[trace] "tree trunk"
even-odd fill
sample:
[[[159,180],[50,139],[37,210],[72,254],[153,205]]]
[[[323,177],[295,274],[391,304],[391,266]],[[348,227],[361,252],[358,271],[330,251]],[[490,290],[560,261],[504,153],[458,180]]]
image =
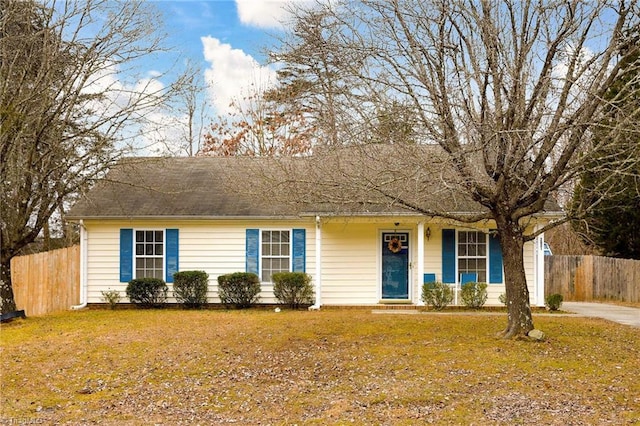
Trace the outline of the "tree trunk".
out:
[[[10,264],[11,258],[4,259],[3,257],[0,267],[0,293],[1,313],[3,314],[15,311],[16,307],[12,286]]]
[[[534,327],[532,317],[523,256],[524,240],[523,231],[519,225],[508,219],[497,219],[499,237],[502,248],[505,277],[506,296],[508,312],[508,325],[501,334],[504,338],[525,337]]]

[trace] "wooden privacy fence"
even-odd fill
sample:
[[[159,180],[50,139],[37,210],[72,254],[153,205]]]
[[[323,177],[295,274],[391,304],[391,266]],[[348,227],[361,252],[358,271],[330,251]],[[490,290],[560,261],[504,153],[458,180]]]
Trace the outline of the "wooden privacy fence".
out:
[[[25,310],[26,315],[42,315],[57,311],[68,310],[70,306],[79,304],[80,292],[80,249],[77,245],[71,247],[24,256],[14,257],[11,262],[12,283],[17,309]]]
[[[640,302],[640,260],[621,259],[597,256],[573,256],[555,255],[545,257],[545,295],[557,293],[562,294],[565,300],[572,301],[612,300],[632,302]]]

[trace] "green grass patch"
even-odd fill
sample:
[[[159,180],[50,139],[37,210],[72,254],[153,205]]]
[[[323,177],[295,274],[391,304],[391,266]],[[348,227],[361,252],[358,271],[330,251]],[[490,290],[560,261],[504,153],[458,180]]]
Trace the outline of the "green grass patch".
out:
[[[536,326],[548,334],[547,342],[507,341],[494,337],[505,325],[506,317],[491,315],[374,315],[365,310],[297,311],[273,311],[92,310],[19,320],[1,326],[1,362],[0,423],[28,419],[49,424],[61,423],[144,424],[154,423],[211,424],[219,423],[262,424],[411,424],[429,422],[440,424],[561,424],[640,423],[640,383],[637,379],[640,339],[638,330],[604,321],[574,317],[535,317]]]

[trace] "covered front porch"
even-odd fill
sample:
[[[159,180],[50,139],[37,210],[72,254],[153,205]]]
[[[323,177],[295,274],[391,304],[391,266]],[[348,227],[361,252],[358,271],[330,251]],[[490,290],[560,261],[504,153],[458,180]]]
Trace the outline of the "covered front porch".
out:
[[[446,283],[456,290],[455,304],[461,303],[457,294],[465,281],[488,282],[487,306],[500,305],[500,295],[504,293],[504,278],[500,247],[491,223],[486,222],[470,225],[435,219],[427,220],[423,217],[407,216],[349,217],[315,216],[315,270],[309,271],[314,277],[316,299],[315,308],[328,305],[335,306],[422,306],[422,287],[425,282],[437,281]],[[525,246],[524,260],[527,267],[527,282],[533,306],[544,306],[544,288],[543,235]]]

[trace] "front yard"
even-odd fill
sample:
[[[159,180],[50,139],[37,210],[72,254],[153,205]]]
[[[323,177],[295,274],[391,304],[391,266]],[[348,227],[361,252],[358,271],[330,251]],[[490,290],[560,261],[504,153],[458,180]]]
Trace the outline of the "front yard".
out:
[[[506,323],[506,317],[493,315],[373,314],[368,310],[341,310],[316,312],[260,311],[107,310],[74,312],[15,321],[1,326],[1,361],[0,424],[131,424],[346,424],[545,424],[570,425],[593,424],[640,424],[640,383],[638,376],[640,353],[640,334],[637,329],[586,318],[535,316],[535,325],[547,333],[547,342],[504,341],[493,337]]]

